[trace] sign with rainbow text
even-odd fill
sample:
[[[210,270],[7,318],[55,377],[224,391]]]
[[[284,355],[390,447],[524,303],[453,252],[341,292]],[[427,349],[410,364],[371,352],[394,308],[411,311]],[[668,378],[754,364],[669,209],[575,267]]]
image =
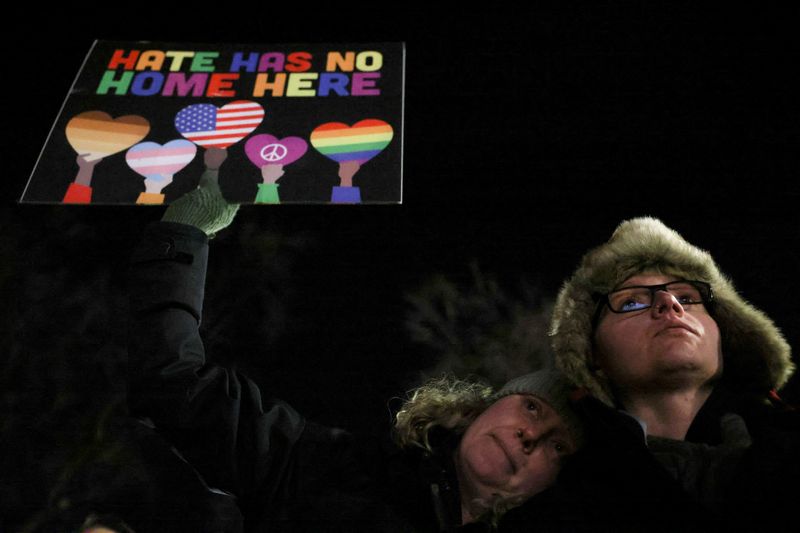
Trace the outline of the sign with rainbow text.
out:
[[[168,204],[197,187],[203,173],[216,170],[222,192],[228,201],[243,204],[315,204],[402,203],[402,176],[404,77],[404,43],[234,45],[96,41],[88,54],[46,142],[20,201],[28,203],[107,204]]]

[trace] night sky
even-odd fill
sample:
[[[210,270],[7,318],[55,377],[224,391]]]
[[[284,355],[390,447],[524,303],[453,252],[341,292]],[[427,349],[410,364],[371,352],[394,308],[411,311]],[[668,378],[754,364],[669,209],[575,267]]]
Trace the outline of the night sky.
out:
[[[249,369],[263,385],[322,422],[365,427],[373,418],[385,415],[387,395],[400,394],[429,363],[425,349],[410,341],[403,321],[409,311],[404,295],[441,273],[459,283],[470,283],[470,263],[494,277],[510,295],[526,280],[551,299],[589,247],[605,242],[620,220],[643,215],[657,216],[691,242],[710,251],[744,297],[772,317],[795,349],[800,346],[800,306],[796,305],[797,273],[800,270],[800,51],[796,38],[796,13],[717,13],[703,17],[690,8],[603,5],[550,11],[499,5],[485,6],[490,13],[467,8],[400,9],[397,14],[379,15],[374,7],[313,14],[256,3],[235,14],[222,8],[212,15],[176,8],[149,14],[96,15],[89,10],[73,10],[44,24],[38,16],[16,16],[13,26],[23,38],[5,46],[13,65],[6,67],[7,113],[23,108],[24,121],[5,129],[6,184],[3,188],[4,315],[16,352],[26,352],[36,329],[82,331],[70,321],[75,303],[56,296],[77,290],[90,307],[95,300],[103,312],[124,313],[126,260],[146,224],[159,219],[164,208],[29,206],[15,205],[72,82],[94,39],[281,43],[406,41],[404,200],[401,206],[243,206],[233,226],[212,242],[212,271],[225,271],[234,288],[218,286],[210,276],[209,291],[220,302],[226,292],[246,293],[247,287],[265,281],[236,228],[258,228],[285,237],[302,248],[282,266],[283,328],[271,340],[247,340],[247,330],[213,312],[206,326],[219,340],[214,346],[250,349],[247,354],[220,356]],[[118,333],[93,330],[97,350]],[[796,378],[783,394],[794,401],[800,399]],[[228,305],[227,314],[252,312]],[[108,279],[106,284],[88,284],[87,279]],[[32,340],[31,351],[46,348]]]

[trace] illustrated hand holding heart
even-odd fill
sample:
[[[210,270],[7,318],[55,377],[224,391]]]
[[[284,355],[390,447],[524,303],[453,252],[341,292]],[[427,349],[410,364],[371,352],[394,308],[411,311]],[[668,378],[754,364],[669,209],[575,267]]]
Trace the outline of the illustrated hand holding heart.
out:
[[[88,111],[73,117],[66,126],[66,136],[69,143],[78,154],[79,171],[74,182],[69,187],[63,199],[63,203],[91,203],[91,182],[95,165],[104,158],[122,151],[141,141],[150,132],[150,123],[142,117],[134,115],[123,116],[115,119],[105,112],[99,111]]]
[[[207,169],[218,170],[227,155],[227,148],[246,137],[261,124],[264,117],[264,108],[256,102],[244,100],[238,100],[229,103],[219,108],[211,104],[195,104],[184,107],[175,116],[174,123],[177,131],[184,137],[193,143],[206,149],[204,159]]]
[[[262,171],[262,177],[265,183],[274,183],[284,174],[283,167],[296,161],[306,153],[308,145],[305,140],[299,137],[288,137],[280,139],[270,134],[261,134],[254,136],[248,140],[245,146],[245,152],[252,163]]]
[[[340,188],[335,186],[331,200],[336,203],[360,203],[360,193],[357,187],[353,187],[353,178],[363,164],[375,157],[385,149],[393,137],[393,131],[392,126],[380,119],[364,119],[350,126],[344,123],[334,122],[323,124],[314,129],[310,136],[310,142],[317,151],[326,157],[339,163]]]
[[[196,145],[186,139],[175,139],[163,145],[153,142],[144,142],[136,145],[129,149],[126,155],[126,160],[131,169],[145,177],[145,192],[138,198],[137,203],[163,203],[164,197],[162,190],[173,181],[173,176],[188,165],[195,157],[197,150]]]
[[[284,176],[284,166],[295,162],[306,153],[308,146],[305,140],[299,137],[288,137],[280,139],[270,134],[260,134],[249,139],[245,146],[245,152],[252,163],[261,170],[263,183],[259,184],[257,193],[254,202],[264,204],[275,204],[280,203],[277,180]]]

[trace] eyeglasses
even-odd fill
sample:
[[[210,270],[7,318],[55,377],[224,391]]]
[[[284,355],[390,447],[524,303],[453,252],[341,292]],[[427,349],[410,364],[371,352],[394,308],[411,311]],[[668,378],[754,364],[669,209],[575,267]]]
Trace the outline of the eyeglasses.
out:
[[[604,295],[598,295],[599,303],[595,319],[599,318],[599,314],[602,307],[602,303],[606,303],[609,309],[615,313],[626,313],[644,310],[651,307],[655,299],[656,292],[663,291],[671,293],[682,306],[697,304],[703,304],[707,305],[713,302],[714,296],[710,284],[702,281],[679,280],[663,284],[653,285],[631,286],[612,291]]]

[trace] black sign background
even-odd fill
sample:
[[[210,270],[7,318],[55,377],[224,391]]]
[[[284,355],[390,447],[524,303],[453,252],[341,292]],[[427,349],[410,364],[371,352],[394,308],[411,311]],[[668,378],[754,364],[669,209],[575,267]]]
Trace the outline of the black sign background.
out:
[[[243,148],[248,138],[261,133],[269,133],[279,138],[297,135],[308,142],[311,131],[325,122],[340,122],[350,125],[363,119],[376,118],[389,123],[395,131],[392,140],[382,152],[360,167],[352,184],[359,187],[363,203],[397,203],[401,201],[401,167],[403,132],[402,116],[404,51],[402,44],[321,44],[219,45],[180,43],[144,43],[101,41],[96,43],[57,120],[38,165],[22,198],[23,202],[60,203],[67,188],[77,173],[76,153],[66,140],[66,125],[72,117],[87,111],[103,111],[115,118],[127,115],[140,115],[150,122],[151,128],[144,140],[162,144],[175,139],[183,139],[174,126],[174,116],[187,105],[210,103],[219,107],[236,100],[257,101],[265,110],[264,120],[252,133],[228,148],[228,158],[220,169],[220,185],[227,200],[238,203],[252,203],[261,179],[260,170],[248,160]],[[132,50],[161,50],[218,51],[220,55],[214,62],[217,74],[228,72],[235,52],[254,53],[303,51],[312,54],[312,65],[308,72],[324,73],[328,52],[359,52],[376,50],[382,53],[383,65],[375,85],[382,92],[376,96],[356,96],[272,97],[268,91],[263,98],[251,97],[256,73],[240,72],[240,78],[232,83],[237,96],[228,98],[154,96],[117,95],[113,89],[106,94],[95,94],[115,49]],[[331,198],[331,187],[339,185],[338,164],[317,152],[309,142],[307,154],[284,169],[285,175],[279,180],[281,203],[328,203]],[[144,189],[144,178],[129,167],[124,159],[127,149],[105,158],[96,165],[92,182],[92,204],[133,204]],[[163,190],[166,204],[196,187],[203,168],[203,148],[198,146],[198,153],[190,164],[175,175],[174,181]],[[167,60],[160,72],[166,76],[169,68]],[[188,75],[188,59],[180,71]],[[269,69],[270,80],[276,74]],[[124,71],[119,66],[117,76]]]

